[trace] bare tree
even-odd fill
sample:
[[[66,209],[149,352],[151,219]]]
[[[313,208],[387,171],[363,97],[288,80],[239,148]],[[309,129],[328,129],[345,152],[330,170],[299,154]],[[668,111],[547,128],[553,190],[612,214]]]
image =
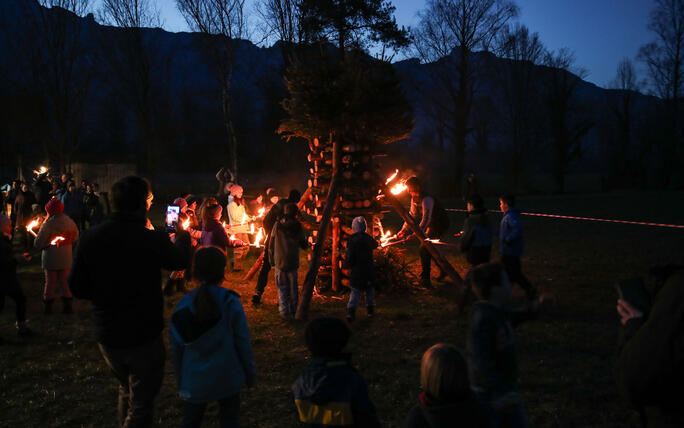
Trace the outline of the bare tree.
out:
[[[273,39],[288,43],[299,43],[303,38],[302,28],[300,22],[300,12],[301,0],[262,0],[257,5],[257,11],[265,28],[264,33],[264,39]]]
[[[488,50],[497,35],[510,19],[518,15],[518,8],[513,1],[506,0],[428,0],[426,9],[419,13],[420,22],[417,29],[413,32],[415,52],[424,63],[435,62],[435,78],[449,98],[448,108],[450,112],[453,131],[453,143],[455,151],[454,172],[454,188],[456,193],[460,195],[464,166],[466,140],[470,131],[469,123],[474,96],[479,76],[473,64],[472,53],[477,49]]]
[[[539,98],[536,66],[543,58],[544,48],[537,32],[531,34],[526,26],[518,24],[514,27],[506,26],[495,42],[497,52],[500,56],[511,60],[498,75],[504,98],[503,120],[510,137],[510,165],[513,188],[518,189],[526,162],[534,151],[534,144],[538,139],[536,134],[539,126],[536,119],[539,108]]]
[[[83,23],[77,18],[86,15],[90,6],[90,0],[41,0],[30,5],[25,5],[26,19],[30,27],[23,32],[12,36],[13,44],[12,49],[18,64],[22,64],[30,74],[31,87],[27,87],[26,91],[41,94],[34,100],[39,101],[33,108],[31,113],[34,119],[38,116],[41,123],[35,126],[43,131],[42,144],[43,156],[48,160],[55,171],[64,171],[71,162],[72,157],[80,144],[85,102],[92,75],[92,56],[83,40],[81,31]],[[27,130],[25,135],[35,134],[35,129]]]
[[[156,127],[156,109],[158,105],[155,99],[154,90],[155,83],[152,74],[153,54],[146,44],[144,33],[145,27],[159,27],[161,23],[159,12],[151,0],[103,0],[100,16],[105,23],[121,28],[120,37],[111,40],[105,35],[103,42],[107,60],[122,86],[129,103],[133,108],[141,133],[144,156],[143,164],[150,179],[154,180],[157,172],[157,162],[159,143],[159,137]]]
[[[681,105],[684,92],[684,0],[656,0],[654,8],[651,13],[648,27],[656,36],[654,41],[642,47],[637,58],[646,64],[652,88],[655,94],[662,98],[665,102],[666,112],[665,137],[659,146],[663,163],[663,168],[668,180],[677,167],[677,163],[684,157],[684,140],[681,123]]]
[[[594,125],[587,112],[587,107],[578,100],[577,93],[578,86],[587,73],[584,69],[574,67],[575,57],[568,49],[561,49],[556,52],[547,52],[544,59],[545,65],[549,68],[544,80],[544,94],[546,105],[553,159],[553,174],[557,192],[562,193],[565,189],[565,176],[571,162],[582,155],[582,140]]]
[[[192,30],[203,34],[201,38],[203,51],[213,70],[221,90],[221,102],[223,119],[230,156],[230,165],[235,178],[238,178],[238,142],[234,124],[234,115],[231,104],[233,98],[232,85],[236,45],[235,41],[247,36],[246,27],[245,0],[176,0],[177,7]]]

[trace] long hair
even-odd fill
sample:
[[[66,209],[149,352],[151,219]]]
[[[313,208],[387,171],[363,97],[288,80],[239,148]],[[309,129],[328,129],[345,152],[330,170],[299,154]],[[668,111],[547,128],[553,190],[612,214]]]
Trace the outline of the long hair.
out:
[[[222,207],[218,204],[212,204],[204,207],[202,211],[202,216],[203,228],[206,228],[207,224],[212,220],[216,218],[216,215],[219,210],[222,210]]]
[[[439,343],[428,349],[424,354],[421,361],[421,387],[431,397],[442,402],[448,402],[461,401],[467,398],[470,393],[469,382],[466,362],[462,352],[454,345]]]
[[[209,205],[217,205],[218,203],[215,197],[210,196],[203,199],[196,211],[196,218],[204,224],[204,214],[205,208]]]
[[[223,280],[226,263],[226,256],[218,247],[210,246],[205,247],[200,247],[195,254],[193,265],[194,265],[193,277],[197,278],[201,284],[196,295],[194,300],[195,308],[195,322],[201,326],[211,325],[217,321],[220,317],[220,312],[217,303],[211,294],[208,287],[211,285],[220,285]]]

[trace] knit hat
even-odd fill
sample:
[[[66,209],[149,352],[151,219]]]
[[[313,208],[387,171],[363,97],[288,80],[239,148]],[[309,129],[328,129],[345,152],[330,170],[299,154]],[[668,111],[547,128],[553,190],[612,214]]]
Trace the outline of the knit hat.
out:
[[[46,213],[52,216],[63,213],[64,209],[64,207],[62,203],[59,199],[55,198],[53,198],[46,204],[45,209]]]
[[[361,216],[357,216],[359,217],[354,218],[352,222],[352,229],[355,233],[364,232],[365,232],[367,228],[367,224],[365,218]]]
[[[179,206],[181,210],[188,205],[187,201],[185,199],[178,197],[180,198],[176,198],[173,202],[173,205],[177,205]]]

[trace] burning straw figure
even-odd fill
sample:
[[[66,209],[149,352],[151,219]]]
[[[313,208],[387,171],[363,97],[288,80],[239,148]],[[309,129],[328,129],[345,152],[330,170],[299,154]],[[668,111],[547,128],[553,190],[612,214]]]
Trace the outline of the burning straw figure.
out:
[[[428,238],[439,240],[447,230],[449,226],[449,217],[439,201],[425,191],[417,177],[412,177],[405,183],[411,196],[411,204],[409,213],[419,224],[420,228]],[[430,272],[432,256],[423,244],[419,249],[422,270],[421,271],[421,286],[431,288]],[[409,225],[406,222],[396,237],[400,239],[407,235],[410,229]],[[440,269],[438,280],[444,279],[447,274]]]
[[[72,313],[72,294],[66,279],[72,264],[72,244],[79,239],[78,226],[70,217],[63,213],[64,207],[61,201],[57,199],[52,199],[46,204],[45,209],[48,215],[47,219],[41,226],[35,240],[34,246],[42,251],[42,267],[45,272],[45,286],[43,296],[46,314],[52,313],[52,307],[55,296],[55,289],[58,283],[62,289],[63,313]]]
[[[366,233],[367,225],[364,217],[358,216],[352,222],[352,229],[354,233],[348,240],[345,262],[351,269],[351,273],[350,286],[351,290],[349,302],[347,308],[347,320],[350,322],[354,321],[359,299],[362,293],[365,293],[365,300],[368,316],[372,317],[374,314],[375,302],[374,298],[375,292],[375,277],[373,257],[373,250],[378,247],[378,242]]]

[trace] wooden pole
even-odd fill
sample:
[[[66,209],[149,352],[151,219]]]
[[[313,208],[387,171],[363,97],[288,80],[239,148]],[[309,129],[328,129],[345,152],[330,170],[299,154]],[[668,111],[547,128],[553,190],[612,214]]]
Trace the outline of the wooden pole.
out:
[[[337,199],[339,184],[339,177],[335,175],[329,189],[318,232],[316,242],[314,246],[312,256],[302,288],[302,292],[299,301],[295,319],[300,320],[307,320],[309,308],[313,293],[314,287],[320,265],[321,257],[328,227],[332,214],[333,208]]]
[[[439,266],[459,287],[463,287],[463,280],[446,258],[444,258],[434,245],[428,239],[414,219],[406,210],[402,204],[393,196],[383,181],[379,181],[380,183],[381,189],[386,199],[409,226],[421,243],[433,257]]]
[[[341,282],[339,265],[340,229],[340,217],[334,217],[332,225],[332,246],[331,250],[332,262],[331,268],[332,284],[332,289],[336,292],[340,290]],[[340,177],[341,145],[337,138],[332,144],[333,148],[332,169],[332,177]],[[329,198],[327,200],[334,203],[336,201]],[[335,207],[333,204],[333,211],[335,211]]]

